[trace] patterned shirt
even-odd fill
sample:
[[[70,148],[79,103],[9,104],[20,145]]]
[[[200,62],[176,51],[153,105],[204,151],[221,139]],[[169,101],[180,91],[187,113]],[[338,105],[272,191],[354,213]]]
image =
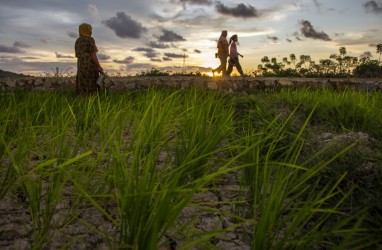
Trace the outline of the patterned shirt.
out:
[[[230,57],[238,57],[238,55],[237,46],[235,42],[232,42],[230,46]]]

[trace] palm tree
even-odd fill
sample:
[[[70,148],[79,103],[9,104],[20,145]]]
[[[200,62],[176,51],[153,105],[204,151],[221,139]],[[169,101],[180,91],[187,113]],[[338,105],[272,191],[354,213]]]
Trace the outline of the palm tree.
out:
[[[382,48],[382,44],[378,44],[377,47],[377,53],[379,53],[379,63],[381,60]]]
[[[294,54],[290,54],[290,57],[289,55],[291,62],[292,64],[293,62],[294,68],[295,70],[296,68],[296,55]]]
[[[289,65],[292,63],[290,62],[289,62],[287,57],[284,57],[282,60],[285,65]]]
[[[270,61],[268,56],[264,56],[261,60],[261,62],[265,63],[269,63]]]
[[[341,57],[344,57],[347,53],[346,48],[344,47],[340,47],[339,50]]]
[[[346,48],[344,47],[340,47],[339,50],[340,54],[341,55],[336,58],[339,64],[339,66],[340,70],[339,68],[340,73],[344,73],[343,64],[344,58],[347,53]]]

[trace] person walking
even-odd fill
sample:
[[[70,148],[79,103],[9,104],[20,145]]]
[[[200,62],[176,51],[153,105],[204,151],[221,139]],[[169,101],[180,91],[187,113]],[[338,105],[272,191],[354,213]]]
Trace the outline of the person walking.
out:
[[[98,52],[95,42],[92,36],[92,26],[86,23],[82,23],[79,27],[79,37],[75,43],[75,54],[77,58],[77,65],[76,86],[76,90],[77,94],[84,95],[95,93],[98,91],[99,87],[96,83],[100,75],[100,73],[103,74],[103,70],[99,63],[96,53]]]
[[[227,30],[223,30],[219,39],[217,43],[218,52],[216,53],[216,57],[218,57],[220,61],[220,66],[215,69],[212,70],[213,76],[217,73],[219,74],[222,73],[222,77],[226,75],[227,68],[226,70],[227,64],[227,59],[229,55],[229,45],[227,40],[227,36],[228,34]]]
[[[243,54],[242,56],[239,52],[238,54],[237,47],[238,37],[235,33],[230,39],[229,45],[230,47],[230,53],[229,55],[230,57],[228,65],[227,74],[229,77],[233,70],[234,65],[242,77],[244,74],[238,58],[240,55],[243,59]]]

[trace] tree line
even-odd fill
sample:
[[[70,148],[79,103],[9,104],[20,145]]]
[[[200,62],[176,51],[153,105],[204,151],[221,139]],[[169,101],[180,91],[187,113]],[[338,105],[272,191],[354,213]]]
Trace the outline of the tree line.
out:
[[[312,60],[311,56],[307,55],[301,55],[297,58],[296,54],[290,54],[289,57],[284,57],[280,63],[275,57],[270,59],[268,56],[264,56],[261,60],[262,64],[259,64],[257,69],[253,73],[254,75],[261,76],[295,77],[382,77],[382,65],[381,60],[382,48],[382,44],[378,44],[376,47],[377,54],[379,54],[379,59],[375,60],[371,59],[371,56],[364,56],[360,58],[348,55],[345,47],[339,47],[339,54],[333,54],[327,59],[320,59],[318,63]]]

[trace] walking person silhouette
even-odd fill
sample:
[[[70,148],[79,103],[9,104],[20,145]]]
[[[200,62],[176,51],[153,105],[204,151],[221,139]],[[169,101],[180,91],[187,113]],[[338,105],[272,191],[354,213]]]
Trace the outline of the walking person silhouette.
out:
[[[233,70],[234,65],[242,77],[244,74],[238,58],[240,55],[243,59],[243,54],[242,56],[239,52],[238,54],[237,47],[238,37],[235,33],[230,39],[230,43],[229,41],[230,47],[230,57],[227,72],[227,74],[229,77]]]
[[[212,70],[213,77],[217,72],[218,74],[222,73],[222,76],[225,76],[227,71],[226,66],[227,68],[227,59],[229,55],[229,47],[228,43],[227,38],[228,33],[227,30],[223,30],[219,39],[217,43],[218,52],[216,53],[216,57],[218,57],[220,61],[220,66],[215,69]]]

